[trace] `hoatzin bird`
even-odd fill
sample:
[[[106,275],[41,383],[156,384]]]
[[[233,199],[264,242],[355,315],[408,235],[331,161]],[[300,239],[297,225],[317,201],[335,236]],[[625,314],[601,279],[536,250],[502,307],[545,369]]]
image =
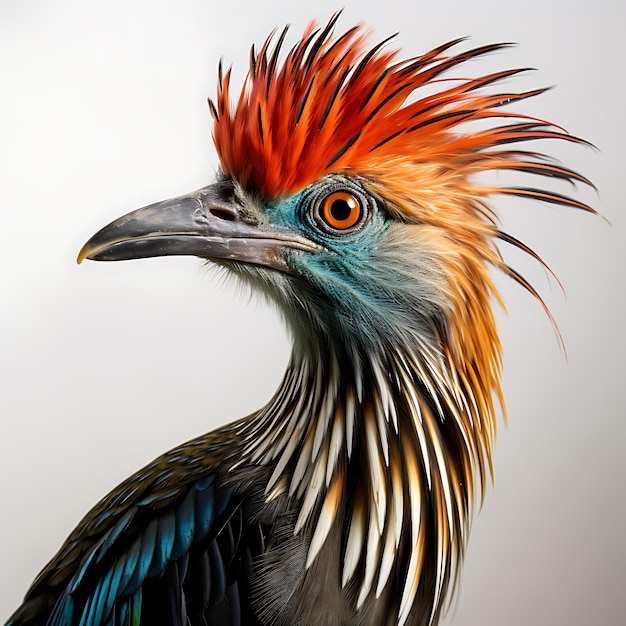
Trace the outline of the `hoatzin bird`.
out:
[[[493,266],[539,297],[523,277],[505,263],[496,246],[504,241],[542,260],[519,240],[501,230],[487,199],[496,194],[518,196],[591,211],[590,207],[567,196],[533,186],[493,185],[476,174],[495,171],[590,184],[586,178],[535,152],[520,148],[520,142],[547,138],[582,143],[556,125],[502,108],[543,91],[502,92],[493,86],[524,70],[506,70],[475,78],[454,75],[459,65],[504,47],[496,44],[459,51],[460,40],[449,42],[419,57],[403,60],[383,42],[370,48],[360,25],[335,35],[336,14],[324,28],[311,24],[287,54],[280,53],[287,29],[251,52],[250,69],[239,97],[231,101],[230,71],[219,73],[216,101],[209,101],[220,168],[216,182],[192,193],[131,212],[103,228],[86,243],[77,259],[117,260],[169,255],[194,255],[221,266],[277,304],[293,337],[293,351],[284,379],[270,401],[257,412],[175,448],[131,476],[88,513],[33,584],[10,626],[97,626],[253,624],[432,625],[439,622],[458,580],[473,512],[490,472],[500,392],[501,351],[491,303],[500,300],[488,271]]]

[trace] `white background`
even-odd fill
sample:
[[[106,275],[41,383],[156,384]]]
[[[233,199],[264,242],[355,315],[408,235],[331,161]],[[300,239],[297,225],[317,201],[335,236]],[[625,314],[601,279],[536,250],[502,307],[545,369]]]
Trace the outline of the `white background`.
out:
[[[103,224],[134,208],[210,183],[216,166],[206,96],[214,95],[218,57],[234,63],[236,85],[244,77],[250,43],[260,44],[272,28],[292,22],[291,44],[311,17],[325,21],[338,6],[335,2],[250,1],[150,0],[105,2],[1,0],[0,17],[0,622],[16,607],[30,582],[90,506],[130,473],[173,445],[262,406],[278,383],[290,348],[276,312],[204,269],[196,258],[170,258],[111,264],[73,262],[82,243]],[[594,204],[611,223],[565,208],[499,201],[508,228],[544,256],[566,286],[567,300],[536,266],[509,254],[540,290],[557,319],[567,347],[566,359],[540,307],[521,289],[499,279],[511,316],[498,316],[505,350],[504,388],[509,410],[509,428],[501,427],[495,461],[495,486],[475,523],[454,623],[466,626],[623,625],[626,556],[624,462],[625,423],[624,184],[624,29],[626,14],[624,1],[362,1],[340,0],[346,7],[340,29],[362,20],[374,28],[374,42],[400,30],[397,44],[412,56],[450,39],[469,34],[474,45],[511,40],[519,46],[471,64],[464,72],[475,74],[521,65],[539,68],[533,76],[509,81],[507,88],[558,85],[554,90],[517,108],[559,123],[598,146],[599,152],[575,146],[540,145],[595,181],[600,195],[582,189],[579,197]]]

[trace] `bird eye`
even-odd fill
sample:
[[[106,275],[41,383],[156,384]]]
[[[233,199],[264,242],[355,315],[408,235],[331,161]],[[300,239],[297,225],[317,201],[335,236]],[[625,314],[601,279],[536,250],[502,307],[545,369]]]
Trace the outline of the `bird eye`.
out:
[[[360,221],[362,213],[362,208],[358,198],[351,193],[344,191],[335,191],[324,198],[320,203],[319,212],[321,219],[325,221],[331,227],[338,230],[345,230],[351,228]]]
[[[365,216],[366,204],[364,200],[350,190],[342,189],[335,190],[321,198],[316,204],[314,208],[314,216],[318,222],[326,230],[335,234],[341,234],[354,229],[362,224]]]

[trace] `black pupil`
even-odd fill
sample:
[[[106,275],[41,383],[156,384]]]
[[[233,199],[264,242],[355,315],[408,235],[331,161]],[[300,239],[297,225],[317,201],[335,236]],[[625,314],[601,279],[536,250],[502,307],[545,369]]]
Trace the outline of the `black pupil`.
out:
[[[330,212],[333,218],[338,221],[344,221],[349,218],[351,213],[351,209],[349,204],[346,200],[342,199],[337,199],[332,202],[330,209]]]

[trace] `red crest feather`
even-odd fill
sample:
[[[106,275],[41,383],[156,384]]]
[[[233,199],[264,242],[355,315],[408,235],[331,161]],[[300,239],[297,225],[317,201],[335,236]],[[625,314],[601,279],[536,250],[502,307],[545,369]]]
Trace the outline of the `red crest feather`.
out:
[[[393,162],[407,161],[460,169],[466,174],[483,169],[511,169],[589,183],[582,176],[557,165],[520,158],[528,154],[519,152],[484,153],[487,148],[538,138],[558,138],[578,142],[582,141],[543,121],[502,110],[500,106],[542,93],[543,89],[518,93],[487,94],[481,89],[524,70],[507,70],[472,79],[445,80],[451,86],[417,99],[419,89],[437,82],[444,72],[470,59],[502,48],[508,44],[487,45],[451,55],[445,54],[462,40],[451,41],[417,58],[397,62],[398,50],[385,50],[386,40],[368,50],[364,29],[357,25],[338,37],[333,34],[337,13],[322,30],[312,23],[281,64],[278,60],[287,29],[283,30],[273,48],[270,35],[257,55],[252,48],[250,70],[234,109],[229,100],[230,69],[223,77],[220,69],[216,106],[209,101],[215,121],[214,139],[224,172],[248,189],[269,198],[297,192],[327,173],[341,172],[366,176]],[[509,121],[488,130],[462,135],[451,132],[464,122],[498,117]],[[584,205],[564,197],[532,189],[497,189],[499,193],[515,193],[589,209]]]

